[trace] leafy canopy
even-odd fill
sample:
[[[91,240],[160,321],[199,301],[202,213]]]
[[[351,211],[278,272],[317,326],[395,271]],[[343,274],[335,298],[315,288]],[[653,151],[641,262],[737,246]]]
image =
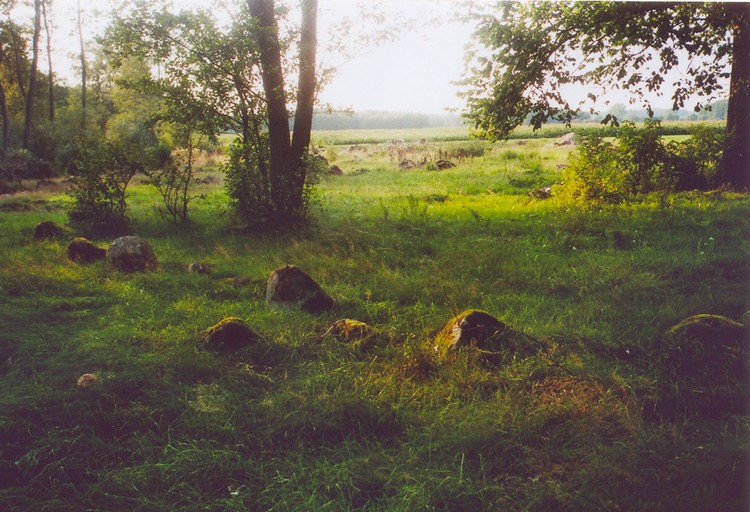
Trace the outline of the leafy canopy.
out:
[[[694,106],[697,112],[722,92],[730,73],[732,6],[718,3],[552,2],[502,2],[477,13],[479,24],[475,35],[481,47],[470,54],[467,79],[463,82],[469,119],[480,135],[493,139],[502,138],[527,119],[536,128],[551,120],[569,123],[581,112],[582,104],[574,105],[566,99],[571,86],[582,85],[599,90],[623,90],[631,99],[631,103],[638,101],[652,114],[646,93],[661,94],[671,71],[678,68],[681,72],[673,81],[672,105],[675,110],[684,106],[692,95],[700,98]],[[589,93],[589,99],[596,102],[596,95]]]

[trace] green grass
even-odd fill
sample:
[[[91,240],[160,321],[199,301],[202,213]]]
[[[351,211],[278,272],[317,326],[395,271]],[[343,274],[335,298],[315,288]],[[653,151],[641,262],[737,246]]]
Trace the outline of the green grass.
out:
[[[255,236],[234,233],[220,185],[200,185],[208,198],[191,203],[192,225],[172,228],[151,207],[159,197],[143,183],[133,183],[129,199],[132,230],[151,242],[162,266],[158,272],[130,275],[110,271],[103,262],[80,266],[65,260],[66,241],[33,242],[33,226],[42,219],[66,223],[64,196],[35,193],[0,199],[0,385],[0,501],[7,510],[128,510],[132,511],[263,510],[530,510],[740,510],[747,501],[748,417],[739,410],[705,415],[673,401],[674,385],[661,364],[661,334],[687,316],[700,313],[722,314],[740,321],[749,304],[750,202],[746,194],[688,193],[599,209],[573,210],[555,202],[531,199],[528,191],[555,182],[568,151],[543,139],[485,145],[483,154],[444,171],[398,170],[399,157],[423,158],[470,143],[441,140],[421,143],[404,155],[390,154],[384,142],[365,143],[365,151],[349,152],[343,143],[332,160],[346,175],[321,179],[313,223],[294,234]],[[512,358],[501,366],[483,366],[468,352],[446,362],[435,358],[430,339],[451,318],[469,307],[489,311],[544,349],[537,356]],[[309,272],[337,300],[336,310],[320,316],[268,309],[263,301],[268,272],[288,262]],[[261,335],[262,341],[233,355],[206,353],[200,345],[201,332],[228,315],[242,317]],[[338,318],[360,319],[379,330],[371,345],[344,344],[325,333]],[[185,271],[193,259],[211,264],[214,272],[206,277]],[[98,386],[77,389],[75,380],[86,371],[98,374]]]

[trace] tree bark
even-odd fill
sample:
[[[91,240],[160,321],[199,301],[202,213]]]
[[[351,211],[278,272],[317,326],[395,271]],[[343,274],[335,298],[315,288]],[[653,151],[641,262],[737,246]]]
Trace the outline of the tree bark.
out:
[[[293,210],[292,199],[290,192],[290,173],[291,169],[290,154],[290,137],[289,120],[284,87],[284,79],[281,61],[281,50],[278,35],[278,27],[275,17],[273,0],[248,0],[248,6],[251,14],[257,22],[259,52],[263,85],[267,104],[270,158],[269,178],[271,189],[271,199],[274,209],[274,214],[279,216],[282,222]]]
[[[317,0],[303,0],[303,6],[300,45],[300,66],[298,83],[297,100],[292,143],[292,154],[295,159],[303,159],[307,152],[310,142],[316,88],[317,10]]]
[[[10,123],[4,87],[1,81],[0,83],[0,117],[2,117],[2,139],[0,143],[0,157],[4,156],[8,151],[10,143]],[[0,46],[0,65],[1,67],[5,56],[2,46]]]
[[[32,58],[29,79],[29,85],[25,113],[25,119],[23,137],[23,148],[30,149],[31,145],[31,135],[33,124],[33,113],[34,97],[36,93],[37,85],[37,75],[40,33],[41,29],[41,0],[34,0],[35,16],[35,21],[32,45]]]
[[[743,3],[734,5],[732,67],[730,81],[730,91],[728,103],[726,134],[726,146],[719,170],[719,183],[727,185],[738,190],[750,189],[750,4]]]
[[[85,54],[85,50],[83,34],[83,24],[82,13],[80,4],[80,0],[77,0],[77,26],[79,35],[80,49],[81,75],[81,127],[85,132],[87,113],[87,64]]]
[[[55,120],[55,102],[54,85],[53,66],[51,48],[51,34],[50,21],[48,15],[47,3],[51,0],[42,0],[42,9],[46,39],[46,45],[48,64],[48,84],[49,120],[53,124]]]

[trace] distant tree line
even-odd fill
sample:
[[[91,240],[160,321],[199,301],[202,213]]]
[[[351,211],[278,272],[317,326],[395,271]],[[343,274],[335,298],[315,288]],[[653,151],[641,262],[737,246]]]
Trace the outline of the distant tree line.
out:
[[[364,111],[355,113],[339,112],[316,112],[313,119],[313,130],[343,130],[366,129],[399,129],[457,126],[464,124],[463,118],[456,114],[445,114],[439,115],[431,114],[377,111]]]

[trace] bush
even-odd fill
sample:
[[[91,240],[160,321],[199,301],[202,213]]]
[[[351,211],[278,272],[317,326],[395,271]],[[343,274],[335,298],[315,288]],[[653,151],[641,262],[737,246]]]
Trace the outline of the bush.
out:
[[[74,201],[69,213],[71,219],[96,224],[118,223],[123,220],[126,207],[126,189],[130,181],[137,172],[143,170],[142,165],[133,159],[129,154],[101,136],[94,136],[80,139],[67,148],[64,157],[64,167],[70,175],[70,193]]]
[[[618,169],[617,148],[612,144],[605,141],[598,135],[591,135],[582,138],[577,150],[570,155],[568,163],[561,177],[561,184],[553,187],[553,194],[566,201],[570,201],[614,203],[620,202],[624,196],[624,181]]]
[[[600,134],[593,133],[582,137],[577,150],[571,154],[560,184],[554,188],[554,194],[564,200],[610,203],[617,203],[636,195],[659,191],[668,192],[707,188],[712,182],[720,159],[723,146],[723,137],[710,128],[700,127],[693,129],[693,137],[684,142],[665,143],[662,138],[661,123],[657,120],[647,120],[641,129],[631,122],[623,122],[617,136],[617,145],[604,141]]]
[[[230,200],[240,220],[247,225],[258,226],[266,223],[272,219],[272,204],[268,172],[269,164],[267,158],[259,158],[262,148],[247,142],[243,143],[241,139],[236,139],[228,148],[228,159],[221,169],[226,175],[225,184]]]
[[[34,156],[28,150],[20,149],[11,152],[5,157],[0,165],[0,179],[11,180],[34,179],[42,179],[54,177],[56,173],[52,166],[49,163]]]

